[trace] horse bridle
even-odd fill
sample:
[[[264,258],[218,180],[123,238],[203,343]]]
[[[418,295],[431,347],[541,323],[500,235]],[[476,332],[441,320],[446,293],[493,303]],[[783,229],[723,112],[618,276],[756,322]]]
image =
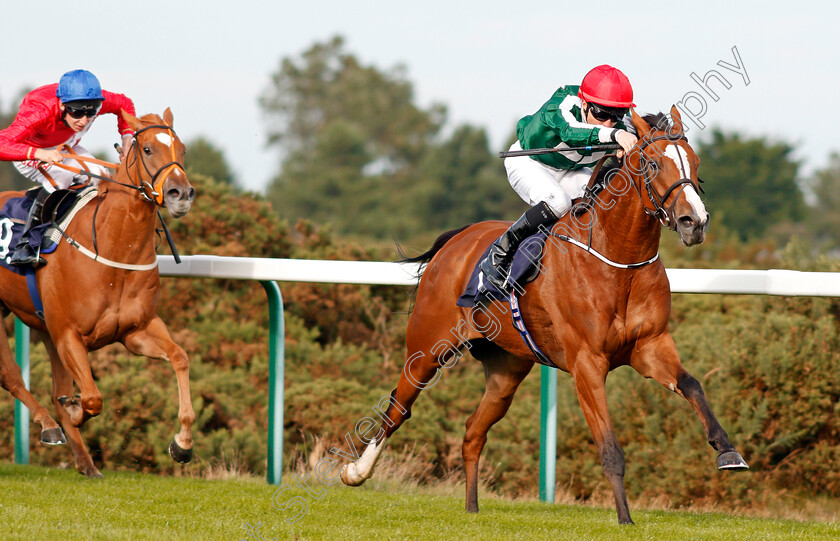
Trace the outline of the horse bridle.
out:
[[[129,152],[133,150],[135,155],[151,179],[149,182],[138,178],[136,184],[131,186],[139,191],[142,196],[148,201],[157,203],[160,206],[164,206],[162,185],[170,172],[178,167],[186,175],[183,165],[175,159],[175,139],[176,135],[173,128],[167,125],[151,125],[140,129],[135,132],[132,141],[132,146]],[[172,144],[170,145],[172,161],[169,162],[160,167],[156,172],[152,173],[144,160],[142,151],[139,147],[137,136],[143,132],[152,129],[160,129],[170,131],[172,138]],[[127,167],[129,179],[131,179],[131,168]]]
[[[642,201],[645,213],[659,220],[662,225],[676,231],[676,224],[670,219],[680,193],[689,185],[697,188],[700,193],[704,192],[698,183],[704,182],[698,178],[698,182],[696,186],[690,178],[682,177],[676,181],[661,196],[651,187],[656,174],[652,174],[650,164],[655,162],[644,154],[644,149],[653,142],[664,140],[672,142],[687,141],[685,135],[681,134],[677,137],[666,135],[659,135],[648,138],[643,138],[643,143],[639,146],[640,154],[640,167],[644,172],[643,182],[644,182],[648,197],[653,206],[652,210]],[[669,206],[665,207],[666,202],[675,190],[677,190],[675,197]],[[637,187],[637,192],[641,199],[641,193]]]

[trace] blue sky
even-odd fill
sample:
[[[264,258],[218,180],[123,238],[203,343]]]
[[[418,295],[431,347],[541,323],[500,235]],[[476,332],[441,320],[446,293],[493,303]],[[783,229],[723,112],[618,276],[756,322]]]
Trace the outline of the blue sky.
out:
[[[449,128],[461,122],[487,128],[494,150],[502,150],[518,118],[537,109],[560,84],[577,84],[589,68],[605,62],[620,68],[632,79],[639,112],[667,110],[678,101],[699,112],[701,104],[693,92],[705,99],[704,130],[695,127],[690,137],[702,137],[714,126],[794,144],[805,175],[826,165],[830,151],[840,151],[836,125],[840,112],[840,3],[810,1],[794,2],[612,2],[527,2],[517,7],[497,0],[448,2],[436,0],[407,4],[392,2],[256,2],[251,0],[186,2],[153,0],[123,4],[94,0],[66,9],[67,3],[48,2],[36,9],[22,1],[3,5],[0,32],[4,52],[0,57],[0,105],[7,110],[23,87],[55,82],[65,70],[84,68],[95,72],[107,89],[130,95],[141,114],[172,108],[178,133],[185,140],[202,134],[222,149],[244,187],[261,192],[278,169],[278,152],[265,150],[266,130],[257,101],[283,57],[296,57],[314,43],[338,34],[346,37],[346,48],[364,63],[386,69],[403,64],[422,107],[438,101],[449,107]],[[91,150],[109,149],[117,139],[113,119],[103,116],[84,141]],[[702,78],[715,69],[731,87],[727,89],[720,80],[708,80],[716,102],[690,76]],[[745,77],[718,64],[721,60],[735,66],[732,48],[738,48]]]

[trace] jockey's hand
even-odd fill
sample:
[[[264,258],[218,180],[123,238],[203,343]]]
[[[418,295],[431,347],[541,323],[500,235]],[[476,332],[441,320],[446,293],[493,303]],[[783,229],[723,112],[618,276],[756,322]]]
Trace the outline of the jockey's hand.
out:
[[[121,152],[119,158],[121,162],[124,162],[131,147],[133,136],[131,135],[124,135],[122,138]]]
[[[622,158],[625,153],[629,153],[632,148],[637,144],[638,138],[633,134],[625,130],[617,130],[615,137],[616,142],[623,148],[617,152],[617,157]]]
[[[42,162],[49,164],[58,163],[62,162],[64,158],[58,150],[54,149],[36,149],[34,153],[34,158]]]

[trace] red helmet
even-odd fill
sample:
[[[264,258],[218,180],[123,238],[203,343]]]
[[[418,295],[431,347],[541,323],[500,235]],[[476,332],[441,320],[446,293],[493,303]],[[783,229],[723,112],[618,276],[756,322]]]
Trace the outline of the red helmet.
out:
[[[609,107],[635,107],[633,101],[633,91],[628,78],[618,69],[605,64],[596,67],[589,71],[584,78],[579,89],[578,96],[589,102]]]

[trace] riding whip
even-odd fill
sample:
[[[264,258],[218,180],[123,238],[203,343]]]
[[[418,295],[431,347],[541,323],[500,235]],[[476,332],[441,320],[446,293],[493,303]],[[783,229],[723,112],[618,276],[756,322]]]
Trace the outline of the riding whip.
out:
[[[606,144],[604,145],[558,148],[540,148],[523,150],[509,151],[502,151],[498,154],[500,158],[537,155],[568,151],[599,151],[618,150],[622,148],[619,144]]]

